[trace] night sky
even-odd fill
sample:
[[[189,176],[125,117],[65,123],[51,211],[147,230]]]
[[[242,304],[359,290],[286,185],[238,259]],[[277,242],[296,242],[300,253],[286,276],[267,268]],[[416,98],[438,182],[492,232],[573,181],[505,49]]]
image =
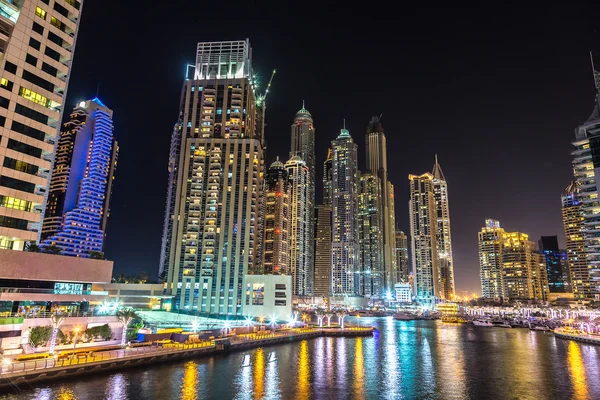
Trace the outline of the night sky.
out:
[[[167,162],[171,130],[177,119],[184,65],[195,60],[196,42],[249,39],[253,49],[253,66],[265,85],[273,68],[278,70],[267,103],[267,165],[278,156],[287,159],[292,119],[304,100],[314,119],[317,139],[316,155],[319,167],[324,161],[329,143],[338,135],[343,120],[359,147],[360,168],[364,168],[364,133],[371,115],[381,115],[388,142],[389,178],[395,184],[396,217],[401,229],[408,233],[408,173],[420,174],[431,170],[436,152],[448,183],[457,292],[479,292],[477,233],[486,218],[497,218],[505,229],[527,232],[535,242],[542,235],[558,235],[564,245],[559,196],[571,179],[570,146],[575,126],[586,120],[592,110],[595,92],[588,52],[597,51],[597,70],[600,66],[599,6],[569,6],[550,8],[389,9],[362,2],[362,8],[350,9],[340,2],[330,8],[324,3],[297,2],[275,6],[252,3],[177,1],[156,8],[152,2],[85,1],[84,6],[66,106],[67,112],[80,100],[94,96],[99,83],[99,98],[114,111],[115,136],[121,145],[107,234],[106,257],[115,261],[114,273],[157,275],[167,186]]]

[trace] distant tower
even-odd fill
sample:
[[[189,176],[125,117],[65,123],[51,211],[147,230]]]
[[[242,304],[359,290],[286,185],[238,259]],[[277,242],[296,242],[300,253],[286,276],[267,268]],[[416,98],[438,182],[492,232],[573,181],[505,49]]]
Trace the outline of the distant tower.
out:
[[[539,249],[542,255],[548,279],[550,293],[564,293],[571,292],[570,277],[567,259],[567,254],[565,250],[559,249],[558,240],[557,236],[542,236],[539,241]]]
[[[381,207],[378,211],[381,215],[383,240],[383,254],[384,258],[383,265],[383,278],[382,289],[389,291],[394,290],[394,284],[393,273],[396,269],[395,238],[395,218],[394,195],[393,185],[388,181],[387,160],[387,152],[386,137],[379,118],[373,116],[368,125],[365,139],[366,147],[366,161],[367,171],[379,177],[381,186],[381,196],[382,200]]]
[[[409,278],[409,274],[410,266],[409,268],[408,245],[408,239],[406,235],[403,231],[397,230],[395,231],[396,239],[396,251],[397,267],[395,275],[395,283],[408,283]]]
[[[575,129],[575,139],[572,143],[573,147],[573,160],[574,178],[581,189],[577,195],[577,199],[580,203],[581,211],[584,219],[583,224],[585,228],[583,229],[584,245],[588,267],[590,290],[585,295],[591,297],[600,294],[600,234],[600,214],[597,210],[600,206],[599,192],[598,187],[600,183],[595,174],[600,165],[600,157],[596,156],[600,153],[600,73],[594,69],[592,58],[592,66],[597,94],[593,110],[589,118],[582,124]]]
[[[331,149],[328,149],[327,158],[324,163],[323,184],[323,204],[331,206],[332,202],[332,182],[333,162]]]
[[[354,276],[359,269],[358,218],[358,188],[357,147],[348,131],[344,127],[336,139],[332,141],[333,158],[332,189],[332,207],[333,211],[332,222],[332,288],[333,294],[357,294],[357,288],[355,287]]]
[[[264,274],[290,274],[290,223],[289,219],[290,213],[290,180],[283,164],[277,159],[270,167],[266,176],[264,229],[264,238],[263,242],[264,246],[263,255],[264,259],[263,264]]]
[[[358,220],[360,265],[360,274],[355,274],[355,278],[359,279],[358,294],[368,297],[381,298],[384,294],[384,270],[383,238],[384,234],[383,223],[384,216],[382,212],[383,205],[381,180],[376,174],[366,173],[360,175],[359,184]]]
[[[306,283],[301,292],[305,295],[312,294],[313,278],[312,274],[314,271],[314,234],[315,190],[315,170],[316,166],[315,155],[315,130],[311,114],[305,109],[303,101],[303,106],[296,114],[291,129],[291,137],[290,160],[294,157],[299,157],[305,164],[308,169],[308,174],[306,182],[306,193],[304,209],[304,214],[299,217],[303,218],[306,230],[305,235],[306,267],[310,274],[306,277],[311,281]]]
[[[433,175],[426,173],[420,176],[414,175],[409,175],[410,187],[410,199],[409,203],[412,249],[412,261],[415,278],[415,288],[416,300],[431,307],[435,303],[435,299],[439,297],[440,289],[438,259],[436,236],[436,208],[433,184]]]
[[[535,243],[529,240],[528,235],[520,232],[505,232],[502,245],[502,269],[504,289],[503,288],[504,296],[510,299],[533,299],[535,294],[534,287],[534,269],[538,274],[539,267],[539,263],[534,255],[535,251]]]
[[[46,246],[54,244],[62,249],[61,254],[82,257],[90,257],[90,252],[103,252],[105,235],[112,189],[112,183],[117,162],[118,146],[113,137],[112,111],[98,99],[94,98],[80,103],[71,113],[69,121],[65,123],[58,140],[57,155],[51,180],[46,214],[42,229],[42,245]]]
[[[452,250],[450,221],[448,191],[447,183],[436,155],[432,174],[433,176],[433,183],[434,195],[436,203],[436,234],[440,281],[440,297],[447,300],[453,300],[455,289]]]
[[[306,200],[310,195],[308,182],[310,172],[304,161],[298,156],[293,156],[285,163],[285,169],[289,177],[290,185],[290,269],[292,277],[294,295],[305,296],[312,294],[312,289],[313,271],[311,266],[314,232],[308,232],[311,226],[306,219],[307,212],[310,202]]]
[[[582,204],[578,198],[580,191],[579,185],[575,179],[564,191],[561,197],[562,205],[562,216],[564,228],[568,264],[573,293],[578,298],[589,298],[593,297],[593,286],[590,274],[588,270],[588,264],[585,255],[585,246],[583,229],[584,225],[584,219],[582,211]]]
[[[480,270],[480,277],[482,292],[482,297],[492,299],[504,297],[503,267],[502,260],[502,249],[505,231],[500,226],[499,221],[491,219],[486,219],[485,223],[478,235],[479,260]]]
[[[314,288],[314,296],[323,297],[328,297],[331,293],[332,237],[332,209],[331,205],[317,205],[316,210],[315,257]]]

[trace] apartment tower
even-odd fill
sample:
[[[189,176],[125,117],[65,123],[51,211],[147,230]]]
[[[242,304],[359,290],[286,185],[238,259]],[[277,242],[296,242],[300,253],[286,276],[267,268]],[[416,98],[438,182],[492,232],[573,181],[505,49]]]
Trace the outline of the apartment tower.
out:
[[[358,216],[358,180],[357,147],[347,129],[343,128],[337,138],[332,141],[332,163],[333,167],[332,176],[332,295],[354,295],[358,293],[358,280],[353,279],[359,270]]]
[[[65,123],[58,140],[57,153],[52,175],[45,218],[42,227],[41,242],[43,246],[54,245],[59,247],[63,255],[83,257],[97,257],[103,250],[112,189],[112,184],[117,163],[118,145],[113,136],[112,111],[97,98],[80,102],[72,112],[69,120]]]
[[[436,232],[437,225],[436,218],[436,208],[433,181],[433,175],[429,173],[421,175],[409,175],[410,189],[410,199],[409,203],[413,270],[415,277],[415,292],[416,300],[426,305],[433,306],[436,299],[440,297],[440,286]]]
[[[263,274],[278,274],[291,275],[290,270],[290,196],[291,185],[289,177],[283,163],[277,159],[270,167],[267,172],[266,178],[264,227],[263,252]]]
[[[314,296],[325,298],[331,295],[332,254],[332,209],[331,205],[321,204],[323,205],[317,205],[315,215],[316,222],[315,243],[315,259],[314,282],[313,292]]]
[[[383,197],[381,180],[378,175],[370,173],[360,174],[359,183],[358,218],[360,267],[359,274],[355,274],[355,278],[358,279],[358,294],[372,298],[381,298],[384,294],[384,247],[383,243],[384,229],[384,215],[381,211],[383,207]]]
[[[0,249],[24,250],[25,243],[36,243],[40,237],[50,181],[50,173],[54,160],[59,126],[62,118],[79,23],[82,1],[72,0],[36,1],[22,0],[2,0],[0,7],[0,131]]]
[[[504,297],[503,265],[502,260],[502,249],[505,231],[500,226],[499,221],[491,219],[485,219],[485,225],[478,234],[479,263],[480,267],[480,277],[482,292],[482,297],[492,299]]]
[[[168,267],[166,293],[173,296],[172,308],[194,310],[216,314],[241,315],[244,295],[244,277],[259,261],[256,256],[258,241],[259,200],[262,196],[262,174],[264,170],[264,143],[261,128],[256,126],[255,94],[250,81],[252,74],[252,53],[249,40],[198,43],[195,64],[188,69],[188,75],[183,84],[180,102],[180,116],[172,136],[169,165],[170,173],[161,264]]]
[[[408,239],[405,233],[400,230],[395,230],[396,240],[396,253],[397,267],[395,272],[394,283],[408,283],[410,270],[409,264],[408,247]]]
[[[539,251],[543,256],[545,268],[547,272],[549,287],[549,291],[552,293],[567,293],[571,292],[570,275],[567,260],[567,252],[564,250],[559,248],[557,235],[553,236],[542,236],[538,242],[539,244]]]

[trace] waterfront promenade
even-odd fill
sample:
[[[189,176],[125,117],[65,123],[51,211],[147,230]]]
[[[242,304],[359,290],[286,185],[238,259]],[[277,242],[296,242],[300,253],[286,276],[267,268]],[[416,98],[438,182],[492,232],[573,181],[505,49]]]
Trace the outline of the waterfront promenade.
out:
[[[575,330],[570,328],[558,328],[554,330],[555,336],[562,339],[572,340],[582,342],[593,344],[600,345],[600,335],[587,333],[579,330]]]
[[[133,347],[116,350],[104,351],[98,350],[92,354],[80,354],[67,358],[49,358],[34,360],[13,362],[6,358],[0,366],[0,387],[17,385],[21,383],[29,383],[46,380],[61,379],[77,375],[87,374],[110,371],[122,368],[151,364],[186,358],[238,351],[264,346],[325,336],[344,337],[372,336],[373,327],[352,327],[343,329],[335,328],[303,328],[280,331],[271,331],[267,330],[249,334],[230,336],[219,338],[209,342],[185,344],[181,343],[172,343],[160,345]]]

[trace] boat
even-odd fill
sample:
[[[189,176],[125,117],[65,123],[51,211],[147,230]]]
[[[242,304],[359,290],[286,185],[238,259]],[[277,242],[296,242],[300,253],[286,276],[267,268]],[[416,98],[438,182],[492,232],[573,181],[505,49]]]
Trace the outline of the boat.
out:
[[[406,321],[415,320],[419,318],[414,314],[407,312],[400,312],[393,314],[393,319],[398,320]]]
[[[472,321],[475,326],[481,326],[490,327],[494,326],[492,322],[488,319],[478,318],[480,319],[475,319]]]
[[[498,322],[493,322],[493,326],[497,327],[506,328],[512,328],[512,327],[508,322],[502,321],[496,321]]]
[[[550,330],[552,329],[547,326],[537,326],[530,328],[531,330],[542,331],[552,331]]]

